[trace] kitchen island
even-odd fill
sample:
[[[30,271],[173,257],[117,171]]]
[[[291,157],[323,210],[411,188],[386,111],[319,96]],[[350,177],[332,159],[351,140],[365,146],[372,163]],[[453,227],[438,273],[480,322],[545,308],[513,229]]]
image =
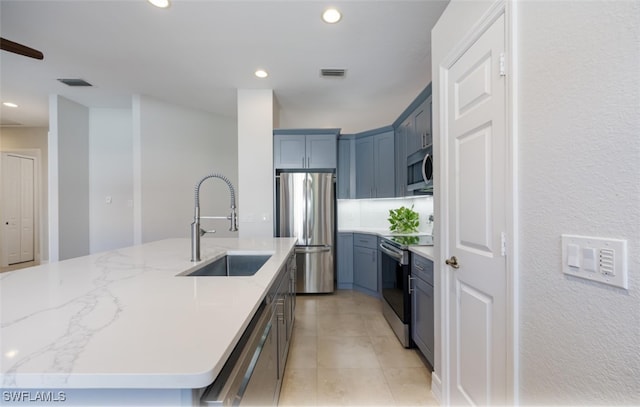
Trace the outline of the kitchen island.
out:
[[[202,262],[190,262],[190,241],[186,239],[170,239],[0,274],[0,331],[2,404],[22,405],[26,402],[47,400],[56,405],[140,405],[197,405],[201,391],[215,380],[294,248],[295,238],[258,238],[252,239],[202,238]],[[191,277],[183,274],[228,254],[270,254],[270,258],[252,277]]]

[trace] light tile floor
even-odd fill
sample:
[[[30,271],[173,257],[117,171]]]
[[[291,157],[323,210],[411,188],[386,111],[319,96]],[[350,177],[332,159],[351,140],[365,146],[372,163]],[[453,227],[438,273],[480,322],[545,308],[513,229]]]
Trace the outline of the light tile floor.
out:
[[[290,348],[279,402],[279,406],[433,406],[438,404],[430,392],[431,375],[415,349],[404,349],[383,317],[380,300],[354,291],[340,290],[333,294],[325,295],[297,295],[296,314],[292,343]]]

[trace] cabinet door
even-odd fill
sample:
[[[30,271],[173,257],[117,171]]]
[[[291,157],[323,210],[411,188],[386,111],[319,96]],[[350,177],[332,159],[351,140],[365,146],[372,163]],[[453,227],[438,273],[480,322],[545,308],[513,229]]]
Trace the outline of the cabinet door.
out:
[[[428,361],[433,367],[434,343],[434,307],[433,286],[418,278],[414,278],[412,282],[414,289],[412,295],[412,339]]]
[[[337,160],[337,141],[335,136],[319,135],[306,135],[306,168],[317,169],[336,168]]]
[[[377,250],[356,246],[354,246],[354,284],[366,289],[373,293],[377,292],[377,283],[378,279],[377,274]]]
[[[417,151],[421,148],[421,144],[420,137],[416,134],[415,121],[416,116],[419,112],[419,107],[418,110],[413,112],[402,124],[405,130],[406,146],[406,155],[408,156]]]
[[[416,111],[414,119],[415,123],[415,130],[417,139],[419,142],[419,147],[422,148],[432,144],[432,134],[431,132],[432,128],[431,123],[432,119],[431,114],[431,96],[424,101]]]
[[[278,358],[278,378],[282,379],[284,371],[289,343],[288,343],[286,314],[287,298],[289,287],[289,277],[287,273],[279,277],[278,288],[275,300],[274,309],[276,317]]]
[[[430,284],[433,285],[433,267],[433,261],[418,255],[414,253],[411,253],[411,270],[412,276],[417,277]]]
[[[354,197],[351,194],[352,190],[351,189],[351,148],[352,140],[343,140],[338,140],[338,152],[337,175],[337,199],[350,199]]]
[[[355,144],[356,150],[356,198],[372,198],[374,190],[374,146],[373,137],[368,137],[356,140]]]
[[[374,177],[375,181],[374,196],[378,198],[390,197],[394,197],[395,193],[395,141],[393,132],[388,132],[383,134],[375,135],[374,140],[375,145],[374,152],[375,156],[374,163],[375,174]]]
[[[306,161],[305,144],[305,135],[274,135],[274,164],[275,168],[292,169],[305,168]]]
[[[423,102],[418,108],[415,113],[414,118],[415,135],[418,145],[419,149],[424,148],[426,144],[425,141],[426,134],[426,130],[428,123],[428,117],[429,113],[426,107],[426,102]]]
[[[395,197],[403,197],[407,195],[406,183],[407,179],[407,163],[406,144],[405,129],[401,126],[396,129],[395,134]]]
[[[432,100],[432,96],[430,96],[425,103],[426,103],[426,108],[429,114],[425,118],[427,121],[426,126],[425,124],[426,137],[425,141],[426,143],[425,147],[433,144],[433,119]]]
[[[351,288],[354,280],[353,271],[354,266],[353,239],[353,233],[338,233],[338,250],[337,254],[338,258],[338,268],[337,272],[338,288]]]

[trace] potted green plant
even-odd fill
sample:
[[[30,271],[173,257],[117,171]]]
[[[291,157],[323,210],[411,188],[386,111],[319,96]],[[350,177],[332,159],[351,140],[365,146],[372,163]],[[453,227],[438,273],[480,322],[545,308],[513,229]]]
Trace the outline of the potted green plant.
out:
[[[418,231],[419,223],[419,214],[413,210],[413,204],[410,209],[403,206],[397,209],[389,210],[389,216],[388,220],[390,224],[390,231],[394,233],[402,233],[400,234],[414,233]]]

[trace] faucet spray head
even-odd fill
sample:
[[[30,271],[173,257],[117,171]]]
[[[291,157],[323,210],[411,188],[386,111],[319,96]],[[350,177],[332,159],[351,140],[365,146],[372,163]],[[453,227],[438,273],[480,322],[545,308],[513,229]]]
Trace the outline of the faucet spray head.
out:
[[[238,231],[237,224],[237,214],[235,208],[235,206],[232,206],[231,210],[230,221],[230,227],[229,231],[235,232]]]

